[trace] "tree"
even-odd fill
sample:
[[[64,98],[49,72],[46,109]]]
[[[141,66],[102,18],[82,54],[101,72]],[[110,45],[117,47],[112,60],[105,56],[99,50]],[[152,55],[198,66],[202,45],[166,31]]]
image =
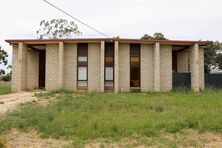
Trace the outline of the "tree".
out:
[[[6,66],[8,62],[7,58],[8,56],[7,52],[3,49],[2,49],[0,45],[0,65],[2,65]],[[5,73],[6,72],[2,69],[0,69],[0,75],[4,75]]]
[[[12,74],[12,65],[8,65],[7,68],[10,72],[9,73],[11,76]]]
[[[114,36],[113,39],[120,39],[120,36]]]
[[[204,61],[205,72],[208,73],[214,68],[216,68],[218,65],[218,59],[216,59],[217,57],[218,50],[219,52],[222,48],[222,46],[220,42],[218,41],[212,42],[214,41],[210,41],[208,45],[205,47],[204,54],[204,59],[205,63]]]
[[[153,35],[153,39],[156,40],[167,40],[169,39],[165,38],[165,36],[161,33],[156,33]]]
[[[148,35],[150,34],[146,34],[140,39],[152,40],[152,36]]]
[[[215,66],[219,67],[217,68],[221,70],[222,70],[222,53],[218,53],[215,60]]]
[[[47,20],[42,20],[40,23],[40,27],[37,33],[40,36],[37,38],[41,39],[46,38],[54,39],[69,38],[74,37],[72,36],[81,34],[78,27],[73,21],[71,22],[70,22],[65,19],[51,19],[53,20],[45,21]]]
[[[140,39],[153,40],[169,40],[166,38],[165,37],[162,33],[154,33],[154,35],[152,36],[148,35],[150,34],[146,34]]]

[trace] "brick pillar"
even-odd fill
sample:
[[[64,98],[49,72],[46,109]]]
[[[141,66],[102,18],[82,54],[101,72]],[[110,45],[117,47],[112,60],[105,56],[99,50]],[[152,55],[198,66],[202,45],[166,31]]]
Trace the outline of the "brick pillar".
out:
[[[191,48],[190,51],[191,49],[190,54],[190,62],[191,78],[191,87],[192,91],[197,92],[201,91],[200,90],[200,86],[199,79],[200,81],[199,76],[200,78],[199,71],[199,46],[198,44],[194,44]]]
[[[62,88],[64,85],[63,86],[64,82],[64,44],[63,42],[59,42],[59,46],[58,59],[58,88]]]
[[[13,65],[12,72],[12,92],[19,92],[25,90],[26,90],[27,72],[27,48],[25,44],[21,42],[20,42],[18,46],[19,47],[13,47],[13,58],[12,67]]]
[[[115,58],[114,67],[115,70],[114,75],[114,84],[115,82],[114,87],[114,92],[117,93],[119,92],[119,42],[117,41],[115,41],[115,51],[114,52],[115,56],[114,60]]]
[[[200,83],[199,81],[200,85],[200,91],[206,90],[205,89],[205,82],[204,78],[205,80],[204,66],[204,48],[203,47],[199,47],[199,73],[200,77],[199,75],[200,80],[199,78]]]
[[[102,41],[101,44],[101,61],[100,74],[101,78],[100,76],[100,91],[103,92],[104,92],[104,62],[105,48],[105,41]]]
[[[156,92],[160,91],[160,45],[157,41],[157,43],[155,43],[154,48],[154,91]]]

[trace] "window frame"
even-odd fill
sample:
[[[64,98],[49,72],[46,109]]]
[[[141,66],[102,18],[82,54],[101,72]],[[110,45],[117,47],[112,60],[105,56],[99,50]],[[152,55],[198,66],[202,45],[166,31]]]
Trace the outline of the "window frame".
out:
[[[104,58],[104,89],[107,90],[114,90],[115,84],[115,48],[114,43],[105,43],[105,47]],[[113,80],[106,80],[106,68],[113,68]],[[108,57],[112,57],[113,60],[112,65],[111,67],[110,65],[106,63],[106,58]],[[113,53],[113,55],[109,55],[108,53],[108,56],[106,50],[110,50],[112,47]],[[106,82],[113,82],[113,86],[106,86]]]
[[[77,89],[88,89],[88,59],[89,61],[88,56],[89,53],[88,49],[89,51],[88,47],[88,43],[78,43],[77,46],[77,79],[76,83]],[[79,67],[86,67],[86,72],[87,70],[86,75],[86,80],[79,80]],[[79,57],[86,57],[87,59],[86,65],[83,65],[79,63]],[[87,48],[87,51],[85,56],[79,55],[80,50],[79,52],[79,50],[84,49],[84,46]],[[79,86],[79,82],[86,82],[87,86]],[[81,47],[82,45],[83,47]]]
[[[130,45],[130,54],[129,58],[130,66],[130,83],[129,81],[130,85],[130,88],[141,88],[141,44],[133,43],[132,43]],[[135,57],[139,58],[139,63],[138,61],[139,65],[138,63],[139,73],[139,86],[131,86],[131,81],[134,81],[132,80],[131,79],[132,76],[131,75],[131,70],[133,63],[131,60],[133,58],[137,58]],[[133,51],[132,53],[132,50],[136,50],[134,49],[138,47],[135,46],[138,46],[139,51],[139,55],[132,55]]]

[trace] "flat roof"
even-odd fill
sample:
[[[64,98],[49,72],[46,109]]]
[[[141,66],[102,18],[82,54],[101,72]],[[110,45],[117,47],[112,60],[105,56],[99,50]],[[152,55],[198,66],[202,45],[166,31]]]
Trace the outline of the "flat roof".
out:
[[[153,40],[139,39],[121,38],[74,38],[70,39],[10,39],[4,40],[7,42],[11,44],[18,44],[19,42],[23,42],[29,44],[41,44],[52,43],[63,42],[67,43],[84,42],[99,42],[103,41],[110,42],[118,41],[124,43],[154,43],[158,42],[163,44],[184,45],[182,44],[189,45],[194,44],[196,43],[203,46],[208,44],[210,42],[206,41],[201,41],[183,40]]]

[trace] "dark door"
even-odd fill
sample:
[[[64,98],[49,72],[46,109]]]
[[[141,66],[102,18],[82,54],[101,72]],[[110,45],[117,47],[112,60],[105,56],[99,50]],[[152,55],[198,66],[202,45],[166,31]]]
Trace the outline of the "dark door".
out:
[[[173,51],[172,54],[172,64],[173,72],[177,72],[177,51]]]
[[[46,54],[45,50],[40,50],[39,53],[39,88],[45,88],[45,68]]]

